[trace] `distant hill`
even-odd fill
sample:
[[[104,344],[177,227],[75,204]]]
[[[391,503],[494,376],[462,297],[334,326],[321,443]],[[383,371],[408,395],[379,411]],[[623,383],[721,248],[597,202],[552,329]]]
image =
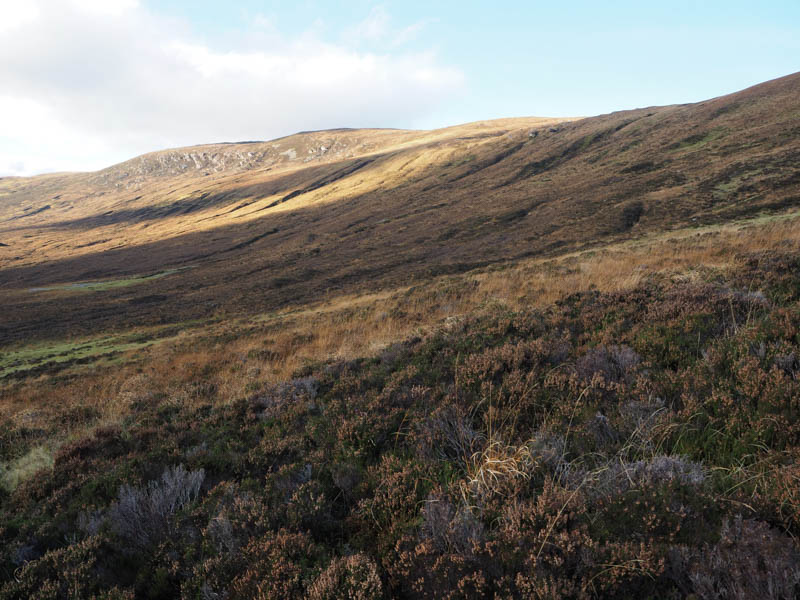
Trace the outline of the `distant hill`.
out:
[[[435,274],[461,272],[479,266],[591,247],[595,244],[693,224],[711,224],[800,204],[800,74],[795,74],[701,103],[639,109],[574,120],[526,118],[479,122],[433,131],[377,129],[306,132],[268,142],[208,145],[151,153],[94,173],[62,174],[0,180],[0,291],[8,308],[0,335],[12,339],[64,324],[64,315],[90,329],[97,318],[106,326],[116,303],[134,298],[126,287],[91,300],[17,296],[17,290],[70,282],[137,275],[191,267],[147,284],[151,293],[163,297],[171,314],[194,319],[222,306],[235,311],[269,308],[331,292],[373,289]],[[135,320],[151,320],[150,310],[131,308],[125,313]]]

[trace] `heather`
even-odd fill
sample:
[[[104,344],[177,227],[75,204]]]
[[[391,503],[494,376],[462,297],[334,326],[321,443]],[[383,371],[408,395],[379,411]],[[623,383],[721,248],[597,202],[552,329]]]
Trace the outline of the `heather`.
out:
[[[281,380],[245,370],[246,360],[229,341],[216,339],[228,357],[185,364],[180,372],[165,354],[164,365],[137,364],[115,392],[118,419],[106,419],[79,405],[54,408],[50,421],[15,419],[0,425],[4,484],[0,489],[0,598],[603,598],[793,598],[800,592],[800,466],[800,266],[795,251],[740,252],[733,267],[695,272],[692,276],[642,277],[618,290],[586,288],[544,304],[487,304],[361,356],[307,360]],[[46,450],[60,427],[76,432],[52,450],[52,467]],[[222,385],[221,372],[248,382],[239,388]]]

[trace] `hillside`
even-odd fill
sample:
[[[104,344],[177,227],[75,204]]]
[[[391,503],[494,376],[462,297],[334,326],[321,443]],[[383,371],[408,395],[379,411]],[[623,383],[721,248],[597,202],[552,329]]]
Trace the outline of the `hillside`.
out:
[[[569,122],[526,119],[473,124],[434,132],[350,131],[307,133],[265,144],[212,146],[148,155],[98,173],[13,180],[0,183],[0,227],[3,304],[8,307],[2,335],[10,341],[64,324],[64,311],[72,318],[68,325],[89,332],[116,325],[106,315],[118,302],[128,303],[130,323],[151,323],[150,308],[136,308],[140,297],[162,297],[160,311],[186,319],[209,317],[217,309],[240,312],[272,309],[327,294],[371,290],[439,273],[458,273],[480,266],[590,247],[596,244],[689,225],[706,225],[794,206],[799,196],[797,114],[800,109],[800,77],[793,75],[732,95],[697,104],[628,111]],[[22,289],[65,283],[148,275],[184,267],[192,267],[147,284],[91,297],[20,293]]]
[[[0,600],[16,598],[796,598],[800,591],[800,73],[705,102],[633,110],[580,119],[520,118],[478,122],[432,131],[380,129],[302,132],[279,140],[209,145],[155,152],[100,171],[0,179]]]

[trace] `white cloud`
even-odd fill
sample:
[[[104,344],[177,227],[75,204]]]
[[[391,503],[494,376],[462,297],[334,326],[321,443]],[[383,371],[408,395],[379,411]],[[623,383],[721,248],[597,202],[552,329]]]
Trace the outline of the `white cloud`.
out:
[[[139,7],[139,0],[66,0],[78,9],[87,13],[118,17]]]
[[[276,28],[272,18],[262,14],[256,14],[252,20],[253,26],[258,29],[272,33],[276,32]]]
[[[433,19],[426,19],[398,29],[392,27],[390,15],[383,6],[379,5],[372,8],[367,17],[350,28],[345,32],[344,39],[354,45],[384,43],[391,47],[397,47],[408,43],[417,38],[421,32],[429,25],[437,21]]]
[[[399,46],[405,44],[418,37],[419,34],[429,25],[435,22],[433,19],[417,22],[402,29],[397,33],[392,41],[392,46]]]
[[[20,2],[17,0],[0,0],[0,15],[2,15],[2,19],[0,19],[0,33],[14,29],[35,21],[39,16],[39,9],[37,5],[32,2]]]
[[[105,167],[108,161],[102,159],[113,149],[102,139],[70,126],[59,118],[52,108],[45,104],[31,99],[0,95],[0,176],[8,174],[26,176],[43,172],[94,169]]]
[[[39,0],[30,12],[19,11],[16,3],[0,3],[0,23],[4,23],[0,47],[0,174],[21,174],[54,169],[94,169],[153,149],[208,142],[271,138],[301,130],[346,126],[405,126],[424,117],[449,100],[464,82],[462,72],[442,64],[434,53],[372,52],[325,41],[314,30],[290,39],[275,33],[243,48],[212,47],[196,37],[182,24],[148,12],[135,0]],[[394,39],[404,34],[391,31],[386,13],[380,10],[363,21],[362,35]]]
[[[357,39],[363,39],[369,41],[378,41],[386,37],[389,32],[389,16],[385,9],[381,6],[377,6],[372,8],[368,16],[362,21],[354,26],[351,31],[351,35]]]

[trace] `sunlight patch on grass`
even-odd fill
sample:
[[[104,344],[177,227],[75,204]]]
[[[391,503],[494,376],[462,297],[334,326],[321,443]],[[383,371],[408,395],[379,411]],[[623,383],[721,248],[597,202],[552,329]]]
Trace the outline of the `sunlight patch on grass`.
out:
[[[91,363],[103,358],[108,358],[129,351],[141,349],[164,341],[171,338],[158,338],[153,335],[157,332],[98,337],[73,341],[58,341],[6,351],[0,355],[0,379],[18,373],[53,365],[68,363]]]
[[[54,459],[52,450],[44,446],[39,446],[31,449],[29,452],[17,459],[5,464],[0,463],[0,486],[11,492],[21,483],[28,479],[37,472],[43,469],[49,469],[53,467]]]

